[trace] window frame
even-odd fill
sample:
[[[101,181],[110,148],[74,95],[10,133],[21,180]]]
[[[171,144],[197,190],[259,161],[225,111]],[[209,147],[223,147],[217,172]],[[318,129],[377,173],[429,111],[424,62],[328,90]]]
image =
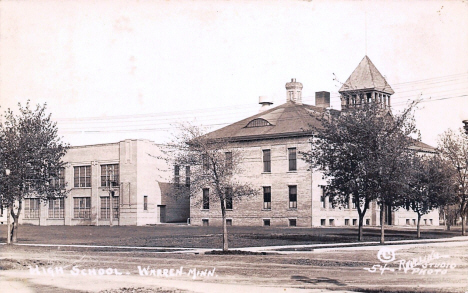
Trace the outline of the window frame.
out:
[[[174,165],[174,182],[176,185],[180,185],[180,166],[178,165]]]
[[[24,218],[27,219],[36,219],[40,218],[40,199],[38,198],[25,198],[24,201]]]
[[[108,183],[111,182],[115,182],[118,184],[111,186],[114,187],[119,186],[120,170],[119,164],[102,164],[101,166],[100,164],[101,175],[100,180],[101,178],[101,187],[110,187]],[[112,171],[113,177],[114,178],[110,178],[110,172],[108,171]],[[109,180],[114,179],[111,181]]]
[[[50,199],[48,201],[48,218],[51,219],[64,219],[65,203],[64,199],[65,198],[61,197],[60,198]],[[57,205],[58,202],[58,207]]]
[[[92,174],[91,165],[84,165],[82,166],[74,166],[74,188],[88,188],[92,187],[92,179],[91,181]],[[84,175],[81,174],[84,173]]]
[[[288,185],[289,199],[289,209],[297,209],[297,185]],[[295,193],[292,193],[293,190],[295,190]]]
[[[203,188],[202,191],[202,209],[205,210],[209,210],[210,206],[209,193],[209,188]]]
[[[271,149],[263,149],[262,152],[263,171],[263,173],[271,173]]]
[[[74,201],[73,209],[74,213],[73,214],[73,218],[76,219],[91,219],[91,197],[73,197],[73,203]],[[83,202],[83,206],[82,208],[82,204]],[[78,202],[78,207],[77,205]]]
[[[263,209],[266,210],[271,210],[271,186],[263,186]],[[269,199],[268,201],[266,200]]]
[[[148,197],[149,196],[145,195],[143,197],[143,209],[144,211],[148,211]]]
[[[101,196],[100,199],[100,219],[110,219],[110,213],[109,209],[110,205],[110,197],[108,196]],[[114,197],[112,202],[113,206],[113,219],[118,219],[119,217],[119,199]],[[104,207],[103,204],[103,199],[104,201]]]
[[[297,148],[295,147],[290,147],[292,148],[288,148],[288,170],[289,172],[293,172],[297,171]]]

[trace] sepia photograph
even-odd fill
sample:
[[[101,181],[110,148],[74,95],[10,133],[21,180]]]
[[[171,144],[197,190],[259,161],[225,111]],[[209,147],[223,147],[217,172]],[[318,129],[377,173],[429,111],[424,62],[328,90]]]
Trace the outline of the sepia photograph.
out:
[[[281,293],[423,293],[468,293],[468,0],[359,0],[39,0],[0,0],[0,293]]]

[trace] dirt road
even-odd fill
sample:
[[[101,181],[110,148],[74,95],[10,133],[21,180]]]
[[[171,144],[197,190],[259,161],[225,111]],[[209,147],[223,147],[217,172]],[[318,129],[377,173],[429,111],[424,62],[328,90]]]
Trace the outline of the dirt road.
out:
[[[105,249],[28,247],[20,246],[9,247],[1,246],[0,262],[1,292],[96,292],[113,289],[117,292],[320,292],[331,290],[335,292],[468,292],[468,241],[412,246],[369,247],[362,249],[348,248],[332,250],[316,250],[312,252],[298,252],[290,254],[221,255],[166,253]],[[127,288],[140,288],[133,291]]]

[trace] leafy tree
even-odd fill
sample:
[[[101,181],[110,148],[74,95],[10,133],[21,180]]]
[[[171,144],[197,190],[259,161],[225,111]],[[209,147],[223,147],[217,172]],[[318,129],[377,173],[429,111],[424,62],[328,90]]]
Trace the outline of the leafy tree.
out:
[[[191,200],[191,205],[209,205],[209,208],[213,207],[212,202],[219,203],[223,225],[223,251],[228,251],[228,234],[226,222],[226,210],[228,206],[232,206],[232,203],[246,197],[255,196],[259,196],[259,190],[253,188],[250,184],[244,183],[239,180],[239,176],[244,171],[240,166],[242,159],[242,154],[237,150],[231,147],[228,139],[210,139],[205,133],[202,128],[191,125],[182,125],[180,128],[180,134],[168,146],[165,151],[165,159],[171,164],[175,166],[190,166],[190,182],[189,186],[182,186],[176,176],[174,179],[172,192],[174,196],[190,196]]]
[[[11,170],[9,176],[0,176],[1,184],[0,192],[3,205],[7,207],[9,220],[11,215],[13,222],[12,228],[8,227],[8,242],[17,242],[18,221],[22,208],[24,198],[31,196],[42,200],[53,199],[65,196],[67,192],[53,180],[58,177],[59,171],[64,164],[61,160],[67,151],[67,146],[63,144],[57,134],[57,127],[55,122],[51,121],[51,115],[46,113],[46,104],[37,106],[35,110],[30,109],[29,100],[24,107],[19,103],[19,115],[15,115],[12,110],[8,109],[5,114],[4,124],[0,124],[0,135],[2,139],[0,143],[1,151],[0,155],[3,168]]]
[[[442,207],[449,204],[454,195],[455,190],[453,182],[453,173],[450,167],[437,155],[423,156],[414,153],[409,163],[408,183],[404,199],[406,207],[411,209],[416,212],[418,217],[417,226],[417,238],[420,238],[420,225],[421,217],[436,208]]]
[[[397,202],[404,181],[402,177],[406,159],[409,155],[409,147],[415,142],[409,137],[416,132],[412,111],[415,106],[414,102],[399,115],[392,115],[388,110],[377,104],[367,104],[340,112],[336,111],[327,111],[319,118],[321,126],[311,128],[313,139],[311,150],[303,154],[303,159],[310,163],[312,168],[317,168],[322,171],[328,180],[327,193],[333,202],[343,205],[347,203],[349,196],[353,197],[359,217],[358,241],[363,240],[363,220],[371,202],[376,201],[381,207],[381,242],[385,241],[384,236],[383,214],[385,205],[393,205]]]
[[[454,197],[454,201],[459,210],[459,214],[462,218],[462,235],[466,235],[466,221],[468,210],[468,136],[461,128],[458,134],[451,130],[444,132],[440,137],[438,144],[438,149],[442,156],[450,166],[454,173],[456,192]]]

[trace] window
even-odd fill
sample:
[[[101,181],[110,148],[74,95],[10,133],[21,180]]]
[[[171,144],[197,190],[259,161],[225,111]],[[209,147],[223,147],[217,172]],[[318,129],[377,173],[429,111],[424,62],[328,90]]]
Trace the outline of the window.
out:
[[[263,219],[263,226],[270,226],[270,219]]]
[[[203,189],[203,209],[209,209],[209,190],[210,189],[207,188]]]
[[[354,196],[350,197],[352,198],[352,209],[357,209],[356,200]]]
[[[51,181],[51,185],[55,187],[56,188],[60,188],[64,189],[65,187],[65,168],[62,167],[57,170],[57,176],[54,176]]]
[[[416,220],[414,219],[412,219],[412,224],[415,225],[416,225]]]
[[[321,219],[321,226],[325,226],[326,224],[326,219]]]
[[[356,226],[357,224],[357,219],[353,219],[353,226]]]
[[[263,209],[271,210],[271,187],[263,187]]]
[[[329,219],[329,224],[330,226],[334,226],[335,224],[334,219]]]
[[[292,227],[296,227],[296,219],[289,219],[289,226]]]
[[[230,174],[232,173],[233,163],[232,152],[226,152],[225,155],[225,162],[226,174]]]
[[[269,149],[265,149],[267,150],[263,150],[263,172],[271,172],[271,153]]]
[[[297,208],[297,186],[289,186],[289,208]]]
[[[232,219],[226,219],[226,225],[228,226],[232,226]]]
[[[118,186],[119,184],[119,165],[117,164],[113,164],[109,165],[101,165],[101,186],[103,187]]]
[[[186,166],[185,171],[186,176],[185,179],[185,184],[188,188],[190,185],[190,177],[191,175],[190,170],[190,166]]]
[[[349,197],[346,197],[344,203],[343,207],[345,208],[343,209],[349,209]]]
[[[202,219],[202,225],[205,226],[209,226],[209,219]]]
[[[226,204],[225,208],[229,210],[232,210],[233,208],[232,189],[233,188],[226,188],[225,193],[225,204]]]
[[[406,225],[410,225],[410,219],[406,219]]]
[[[210,164],[209,163],[209,159],[207,155],[208,154],[203,154],[202,157],[202,161],[203,171],[207,172],[209,169]]]
[[[175,165],[174,168],[174,181],[176,185],[179,185],[180,183],[180,167],[179,165]]]
[[[424,225],[427,225],[427,219],[424,219]]]
[[[48,218],[57,218],[59,219],[64,218],[64,198],[58,198],[54,199],[49,199],[48,204]]]
[[[370,219],[366,219],[366,225],[370,225]]]
[[[75,197],[74,200],[74,218],[90,219],[90,214],[91,198],[89,197]]]
[[[320,206],[321,208],[325,208],[325,197],[326,197],[325,195],[321,195],[320,198]]]
[[[0,217],[3,217],[3,206],[0,202]]]
[[[273,125],[266,120],[261,118],[256,118],[251,121],[245,126],[247,128],[254,127],[271,126],[269,125]]]
[[[144,211],[147,211],[148,209],[148,196],[145,195],[143,199],[144,199],[143,205]]]
[[[297,169],[296,151],[296,148],[288,148],[288,153],[289,167],[289,171],[296,171]]]
[[[26,198],[24,201],[25,206],[24,211],[25,218],[28,219],[39,218],[40,204],[40,200],[37,198]]]
[[[100,206],[101,211],[100,216],[103,219],[109,219],[110,217],[110,198],[108,197],[101,197],[101,203],[100,201],[101,207]],[[112,199],[113,212],[112,216],[114,220],[119,218],[119,199],[114,197]]]
[[[76,166],[78,167],[74,167],[74,187],[91,187],[91,166]]]
[[[345,219],[345,225],[348,226],[349,226],[349,219]]]
[[[433,219],[428,220],[430,221],[430,225],[433,225]]]

